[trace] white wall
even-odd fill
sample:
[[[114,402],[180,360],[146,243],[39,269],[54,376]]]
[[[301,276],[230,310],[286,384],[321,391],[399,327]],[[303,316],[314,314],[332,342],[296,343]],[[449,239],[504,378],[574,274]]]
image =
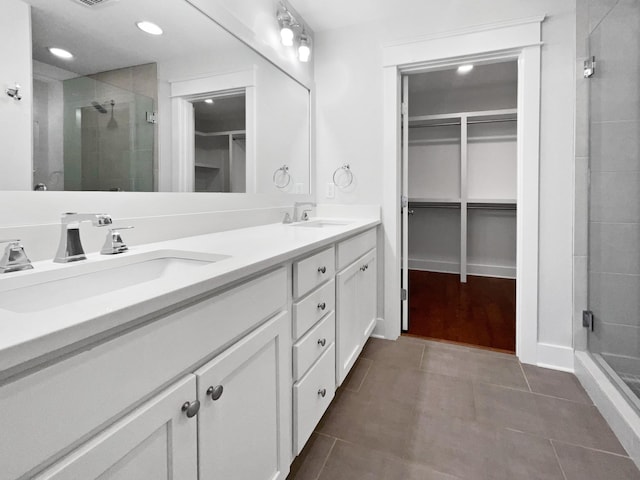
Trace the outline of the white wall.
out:
[[[575,51],[575,0],[569,0],[455,0],[438,9],[430,2],[415,0],[409,8],[398,12],[398,17],[329,31],[316,32],[316,52],[315,75],[317,90],[317,182],[319,201],[343,203],[380,203],[386,182],[382,176],[383,134],[382,102],[383,98],[382,47],[386,44],[422,35],[458,30],[466,27],[546,14],[542,32],[544,44],[542,48],[540,176],[539,342],[563,346],[572,346],[572,222],[574,106],[575,90],[574,73]],[[333,170],[343,163],[350,163],[357,180],[357,186],[350,192],[337,191],[334,200],[325,198],[326,183],[330,181]]]
[[[32,83],[30,10],[28,6],[19,0],[4,0],[2,6],[2,13],[0,17],[0,60],[2,64],[0,68],[0,166],[2,170],[0,177],[0,190],[32,190],[32,170],[31,166],[32,144],[31,137]],[[17,101],[5,94],[5,88],[13,88],[17,82],[21,87],[22,101]]]

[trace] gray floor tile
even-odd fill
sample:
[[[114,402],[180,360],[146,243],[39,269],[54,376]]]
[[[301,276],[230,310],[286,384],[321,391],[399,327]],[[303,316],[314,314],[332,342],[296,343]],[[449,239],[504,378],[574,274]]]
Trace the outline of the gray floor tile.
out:
[[[542,368],[530,365],[523,365],[523,369],[531,389],[533,392],[592,405],[592,401],[580,383],[575,375],[569,373],[556,371],[550,369]]]
[[[424,373],[420,384],[415,406],[419,412],[434,416],[443,416],[474,420],[476,417],[476,413],[472,382],[465,379],[430,373]]]
[[[627,455],[624,449],[609,426],[595,406],[544,396],[536,395],[536,402],[541,421],[545,424],[548,431],[548,438],[586,447],[624,455]]]
[[[580,447],[559,442],[553,441],[559,460],[567,480],[640,480],[640,472],[631,459],[624,457],[587,449]]]
[[[392,401],[386,399],[383,395],[373,397],[354,392],[344,390],[334,399],[334,403],[325,414],[318,425],[316,431],[365,447],[399,456],[403,455],[409,441],[414,420],[412,409],[400,408]]]
[[[541,420],[535,395],[531,393],[488,384],[476,383],[474,387],[474,394],[476,410],[476,419],[481,423],[489,424],[495,427],[509,428],[543,436],[547,435],[547,424]]]
[[[564,480],[563,475],[552,445],[548,439],[515,431],[503,429],[498,432],[498,457],[496,461],[496,469],[493,478],[497,480],[511,480],[515,479],[538,480]]]
[[[286,480],[317,480],[323,468],[336,439],[328,436],[313,433],[302,452],[295,460],[291,466],[290,473]]]
[[[359,357],[356,361],[352,369],[343,382],[342,388],[353,391],[359,391],[364,380],[373,362],[367,358]]]
[[[469,349],[445,347],[431,344],[425,347],[421,368],[428,372],[468,379],[478,382],[490,383],[528,391],[527,384],[518,361],[515,357],[510,358],[498,353],[488,352],[477,353]]]
[[[362,480],[366,479],[387,480],[457,480],[455,477],[438,472],[428,467],[407,462],[396,456],[388,455],[354,444],[338,440],[331,454],[319,480]]]
[[[418,343],[393,341],[370,338],[366,344],[361,354],[361,357],[380,362],[386,366],[392,366],[412,368],[417,368],[420,364],[424,348],[424,346]]]
[[[374,362],[370,369],[360,388],[359,393],[363,397],[371,399],[372,402],[381,401],[395,404],[395,408],[404,408],[413,411],[419,398],[420,390],[420,386],[423,382],[425,374],[417,368],[405,368],[391,367],[387,366],[381,362]]]

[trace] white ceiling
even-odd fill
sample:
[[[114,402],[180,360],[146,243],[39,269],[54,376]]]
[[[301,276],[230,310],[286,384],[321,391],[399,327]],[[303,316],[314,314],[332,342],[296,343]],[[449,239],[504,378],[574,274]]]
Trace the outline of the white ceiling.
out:
[[[33,58],[42,62],[83,75],[174,58],[184,54],[194,55],[205,49],[216,49],[232,43],[236,46],[240,42],[187,2],[183,0],[110,0],[99,6],[89,7],[82,5],[75,0],[25,0],[32,6],[33,36]],[[151,36],[140,31],[135,24],[141,20],[153,21],[165,30],[162,36]],[[45,49],[50,46],[57,46],[72,52],[76,57],[70,61],[57,59]]]

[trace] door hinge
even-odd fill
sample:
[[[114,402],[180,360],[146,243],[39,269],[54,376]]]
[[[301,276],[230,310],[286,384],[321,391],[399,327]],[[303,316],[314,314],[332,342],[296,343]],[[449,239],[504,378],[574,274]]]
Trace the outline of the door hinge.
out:
[[[401,197],[401,208],[405,208],[409,206],[408,205],[409,200],[407,196],[403,195]]]
[[[155,112],[146,112],[146,119],[147,123],[154,124],[158,123],[157,122],[157,113]]]
[[[406,301],[408,298],[408,293],[407,289],[403,288],[402,290],[401,288],[401,299],[402,301]]]
[[[403,102],[401,105],[401,114],[404,115],[408,115],[408,108],[407,104]]]
[[[593,332],[594,330],[594,316],[592,311],[588,310],[584,310],[582,313],[582,321],[583,327],[588,328]]]
[[[584,78],[588,78],[592,77],[595,73],[596,69],[596,61],[595,56],[592,56],[592,57],[584,61],[584,65],[583,72]]]

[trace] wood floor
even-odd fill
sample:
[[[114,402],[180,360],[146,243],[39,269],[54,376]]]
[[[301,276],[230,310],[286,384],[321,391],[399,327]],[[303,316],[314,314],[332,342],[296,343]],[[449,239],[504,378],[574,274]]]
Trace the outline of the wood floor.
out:
[[[424,337],[472,345],[509,352],[515,352],[515,292],[516,280],[473,276],[469,276],[466,284],[460,283],[459,275],[409,270],[409,334]]]

